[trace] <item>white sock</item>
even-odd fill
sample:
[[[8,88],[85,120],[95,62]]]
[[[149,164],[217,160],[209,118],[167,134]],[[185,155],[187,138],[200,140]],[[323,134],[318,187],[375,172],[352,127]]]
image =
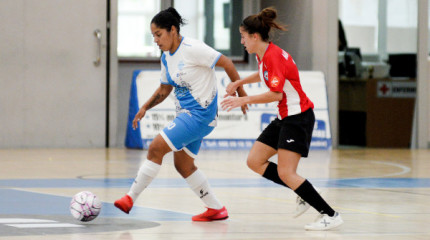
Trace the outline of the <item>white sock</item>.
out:
[[[198,169],[188,177],[185,179],[188,184],[190,187],[201,200],[205,203],[207,207],[214,209],[219,209],[223,208],[223,206],[215,196],[211,190],[208,182],[206,176]]]
[[[142,165],[139,170],[136,177],[134,182],[132,185],[128,194],[133,200],[134,203],[140,194],[151,182],[156,176],[158,173],[161,167],[161,165],[155,163],[149,160],[146,160]]]

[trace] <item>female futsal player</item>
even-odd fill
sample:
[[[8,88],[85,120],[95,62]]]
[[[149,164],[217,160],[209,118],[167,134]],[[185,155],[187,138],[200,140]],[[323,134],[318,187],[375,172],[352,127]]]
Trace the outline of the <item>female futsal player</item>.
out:
[[[228,111],[234,108],[248,104],[278,102],[278,118],[272,121],[260,135],[250,151],[247,161],[248,166],[254,171],[262,176],[292,189],[299,196],[298,207],[295,214],[296,217],[304,213],[311,204],[320,214],[315,222],[305,226],[305,230],[327,230],[341,225],[343,221],[338,213],[333,210],[307,180],[297,174],[296,170],[301,157],[307,157],[309,150],[315,119],[313,109],[313,104],[302,89],[296,64],[288,53],[269,41],[269,34],[272,29],[286,30],[283,26],[276,22],[277,13],[274,8],[266,8],[258,14],[249,16],[243,20],[240,27],[241,41],[249,54],[256,53],[259,71],[243,79],[231,83],[226,87],[227,95],[232,95],[241,85],[263,81],[269,90],[261,95],[225,98],[220,105]],[[278,165],[267,160],[278,153]]]
[[[145,115],[148,110],[160,103],[174,90],[177,114],[176,118],[156,136],[149,146],[147,157],[138,171],[137,176],[128,193],[123,197],[115,202],[115,206],[127,214],[140,194],[156,176],[161,166],[164,155],[173,150],[175,167],[191,188],[207,207],[207,211],[192,217],[192,221],[210,221],[228,219],[228,214],[226,209],[215,196],[208,183],[206,176],[195,166],[194,161],[199,151],[202,139],[212,131],[216,125],[217,117],[217,85],[214,67],[218,66],[223,68],[231,80],[236,80],[240,78],[231,60],[200,41],[186,37],[180,35],[180,26],[184,24],[184,20],[174,8],[171,7],[158,13],[151,21],[151,31],[155,42],[163,52],[161,59],[161,84],[149,99],[140,109],[133,121],[133,128],[137,127],[139,122]],[[239,96],[247,96],[242,87],[237,90]],[[245,115],[247,106],[243,106],[242,110]]]

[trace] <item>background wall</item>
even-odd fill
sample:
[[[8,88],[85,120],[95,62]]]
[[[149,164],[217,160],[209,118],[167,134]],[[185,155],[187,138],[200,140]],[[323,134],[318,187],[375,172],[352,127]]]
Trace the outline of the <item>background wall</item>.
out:
[[[107,1],[93,1],[89,2],[85,0],[65,1],[47,0],[39,1],[17,0],[1,0],[0,6],[0,148],[45,147],[104,147],[106,136],[106,84],[107,64],[106,57]]]
[[[330,62],[337,63],[337,1],[325,0],[307,0],[303,1],[291,0],[262,0],[254,6],[244,6],[250,8],[252,13],[258,13],[261,9],[271,6],[275,7],[278,11],[278,20],[283,23],[288,25],[288,31],[280,34],[276,33],[273,41],[282,48],[291,54],[298,66],[299,70],[314,70],[321,71],[325,74],[329,93],[329,103],[330,117],[333,145],[337,146],[337,64],[329,64]],[[159,63],[143,63],[119,62],[118,89],[118,131],[116,141],[119,147],[123,146],[127,121],[129,92],[133,71],[139,69],[160,69]],[[255,55],[250,55],[248,64],[236,64],[237,70],[257,70],[257,65],[255,59]],[[331,29],[328,24],[332,24]]]
[[[257,0],[252,4],[248,4],[244,7],[255,14],[264,7],[273,6],[279,10],[279,21],[289,25],[289,31],[277,37],[274,42],[289,52],[294,58],[300,70],[316,70],[324,72],[326,77],[329,100],[330,119],[333,137],[333,145],[337,146],[337,107],[338,103],[337,82],[337,36],[338,0]],[[116,24],[116,12],[117,0],[111,0],[111,35],[110,78],[109,91],[110,99],[109,124],[110,146],[123,147],[128,114],[128,105],[130,86],[133,71],[137,69],[159,69],[159,63],[136,62],[117,62],[116,51],[116,41],[117,37]],[[22,81],[22,74],[0,78],[0,119],[6,119],[1,126],[11,137],[15,133],[22,134],[24,127],[19,123],[9,124],[14,119],[22,120],[10,104],[17,104],[18,109],[29,109],[34,108],[33,102],[25,102],[19,101],[19,95],[25,94],[9,84],[13,81]],[[5,58],[5,50],[18,49],[15,54],[23,54],[18,50],[22,48],[23,41],[8,41],[6,45],[1,45],[0,58],[0,64],[4,67],[16,68],[18,66],[9,58]],[[4,32],[22,28],[22,23],[8,24],[7,14],[4,14],[2,23],[0,39],[8,39]],[[0,137],[6,144],[2,144],[0,147],[26,147],[40,145],[30,143],[24,146],[22,139],[8,139],[4,134]],[[240,70],[257,69],[255,59],[251,55],[249,63],[235,65]],[[430,131],[426,120],[424,118],[418,126],[418,130]],[[40,116],[49,116],[49,112],[41,106],[36,113]],[[424,85],[425,89],[420,88],[420,92],[425,94],[422,99],[428,98],[428,86]],[[63,96],[50,95],[53,102],[61,100]],[[428,109],[428,101],[423,100],[419,107]],[[44,79],[32,78],[33,84]],[[14,8],[7,8],[7,12],[13,13]],[[3,3],[14,3],[19,1],[9,0]],[[425,139],[421,139],[420,142],[428,142],[427,134]],[[428,77],[426,70],[420,76]],[[426,37],[428,41],[428,31],[424,27]],[[76,118],[76,122],[86,122]],[[74,68],[74,71],[79,71],[79,68]],[[428,61],[424,65],[428,67]],[[52,147],[51,144],[44,147]],[[419,36],[424,35],[419,32]]]
[[[261,2],[261,9],[272,6],[276,7],[278,11],[278,20],[282,23],[288,25],[288,32],[277,32],[274,42],[286,51],[292,56],[300,70],[312,70],[312,54],[313,50],[312,45],[312,16],[313,2],[308,0],[307,1],[287,0],[282,1],[276,0],[266,0]]]
[[[141,69],[150,70],[160,70],[160,63],[149,63],[141,64],[143,63],[124,62],[120,62],[118,66],[118,89],[117,87],[118,95],[117,102],[118,106],[117,115],[117,133],[115,137],[116,147],[124,147],[125,135],[126,133],[129,105],[130,89],[133,75],[133,71]]]

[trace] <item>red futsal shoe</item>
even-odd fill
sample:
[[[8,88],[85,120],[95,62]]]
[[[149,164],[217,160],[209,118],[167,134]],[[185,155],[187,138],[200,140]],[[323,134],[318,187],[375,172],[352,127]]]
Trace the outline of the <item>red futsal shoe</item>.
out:
[[[114,203],[115,207],[116,207],[127,214],[129,214],[129,213],[133,206],[133,202],[132,198],[128,195],[126,195],[120,199],[115,201]]]
[[[224,220],[228,218],[228,213],[225,207],[221,208],[223,209],[216,209],[208,208],[206,209],[208,210],[203,213],[192,217],[192,220],[195,221],[206,221]]]

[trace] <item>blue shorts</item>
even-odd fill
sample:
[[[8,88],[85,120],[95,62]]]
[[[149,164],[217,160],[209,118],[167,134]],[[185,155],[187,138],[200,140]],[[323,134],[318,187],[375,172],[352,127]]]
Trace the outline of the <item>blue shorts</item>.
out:
[[[204,137],[211,133],[214,127],[202,123],[196,120],[196,118],[186,113],[181,113],[159,133],[173,151],[179,151],[183,149],[189,156],[195,158],[199,151],[202,141]]]

